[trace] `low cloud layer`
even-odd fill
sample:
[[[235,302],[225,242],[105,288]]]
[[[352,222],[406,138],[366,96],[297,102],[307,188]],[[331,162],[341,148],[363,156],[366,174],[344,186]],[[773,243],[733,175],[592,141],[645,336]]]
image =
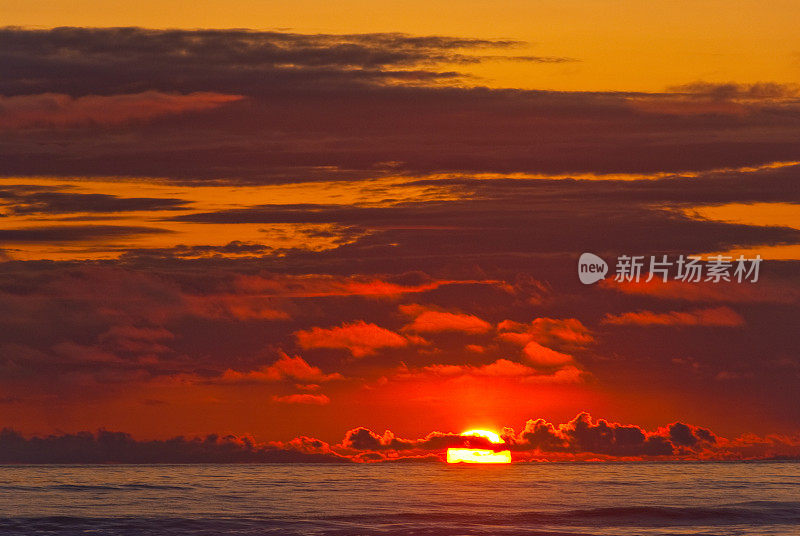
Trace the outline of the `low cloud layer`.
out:
[[[404,439],[387,430],[381,435],[363,427],[348,430],[340,443],[333,445],[304,435],[287,442],[260,443],[248,436],[216,435],[194,438],[176,437],[167,440],[147,441],[135,440],[129,434],[105,431],[26,437],[9,428],[0,431],[0,463],[338,463],[412,460],[423,461],[443,461],[447,448],[470,448],[512,451],[513,461],[607,460],[688,459],[720,460],[736,459],[797,458],[800,454],[800,438],[744,436],[735,440],[720,438],[707,429],[679,422],[650,431],[635,425],[626,425],[595,419],[583,412],[567,423],[555,425],[542,419],[529,420],[518,434],[509,428],[503,430],[502,443],[494,444],[484,437],[464,436],[454,433],[432,432],[419,439]],[[297,395],[281,400],[287,403],[325,403],[321,402],[301,402],[301,397],[317,400],[313,395]]]

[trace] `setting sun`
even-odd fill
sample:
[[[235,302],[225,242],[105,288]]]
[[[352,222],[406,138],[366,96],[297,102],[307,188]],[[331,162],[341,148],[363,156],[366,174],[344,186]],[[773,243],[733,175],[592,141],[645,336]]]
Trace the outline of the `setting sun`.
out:
[[[491,449],[461,448],[449,448],[447,452],[447,463],[511,463],[511,456],[509,450],[496,451]],[[494,432],[485,430],[469,430],[461,434],[462,437],[468,437],[473,436],[487,439],[491,444],[502,444],[503,442],[498,434]],[[468,448],[469,444],[467,441],[466,445]]]

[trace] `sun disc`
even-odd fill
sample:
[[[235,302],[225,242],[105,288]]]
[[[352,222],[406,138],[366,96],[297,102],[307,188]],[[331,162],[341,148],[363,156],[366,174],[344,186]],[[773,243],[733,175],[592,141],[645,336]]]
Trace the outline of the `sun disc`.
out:
[[[447,463],[489,463],[493,464],[502,463],[511,463],[511,456],[509,450],[498,451],[487,449],[457,448],[449,448],[447,451]],[[491,444],[502,444],[503,442],[498,434],[488,430],[474,429],[463,432],[460,436],[465,437],[480,437],[488,439]]]
[[[487,439],[492,443],[498,444],[503,442],[497,433],[487,430],[477,429],[462,432],[461,436],[474,436],[483,437]]]

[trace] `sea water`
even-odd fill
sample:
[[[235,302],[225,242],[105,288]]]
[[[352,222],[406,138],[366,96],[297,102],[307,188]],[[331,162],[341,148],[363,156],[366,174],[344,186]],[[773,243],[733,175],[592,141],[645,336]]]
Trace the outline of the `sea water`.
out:
[[[241,535],[505,535],[800,535],[800,462],[631,463],[551,463],[496,465],[452,465],[431,463],[204,465],[126,465],[0,466],[0,534]]]

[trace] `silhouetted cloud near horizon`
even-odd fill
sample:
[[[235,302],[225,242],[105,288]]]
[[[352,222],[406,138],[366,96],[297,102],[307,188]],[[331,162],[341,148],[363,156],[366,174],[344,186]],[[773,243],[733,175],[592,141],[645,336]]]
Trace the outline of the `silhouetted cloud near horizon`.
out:
[[[665,428],[649,433],[636,425],[623,425],[602,420],[594,421],[588,413],[582,413],[566,424],[554,425],[542,419],[528,421],[522,431],[516,436],[510,429],[504,434],[512,449],[521,450],[538,450],[544,452],[587,452],[617,456],[666,456],[698,452],[715,444],[717,439],[710,431],[681,423],[675,423]]]
[[[136,441],[129,434],[102,430],[95,433],[87,432],[27,438],[6,427],[0,433],[0,463],[219,463],[348,463],[350,459],[331,453],[310,453],[291,448],[283,448],[267,444],[257,444],[249,437],[209,435],[203,438],[192,438],[176,437],[168,440]]]
[[[362,427],[347,431],[341,443],[334,446],[313,437],[301,436],[287,442],[260,443],[248,436],[210,434],[204,437],[187,438],[180,436],[165,440],[135,440],[130,434],[108,431],[69,433],[27,437],[10,428],[0,430],[0,464],[27,463],[328,463],[418,461],[428,462],[442,460],[448,448],[467,448],[512,451],[514,461],[648,459],[703,460],[786,458],[800,458],[800,438],[761,438],[751,435],[732,440],[720,438],[707,429],[679,422],[649,432],[636,425],[628,425],[593,419],[588,413],[581,413],[567,423],[556,425],[541,419],[530,419],[518,435],[510,428],[504,428],[501,443],[493,443],[484,437],[464,436],[457,433],[433,432],[419,439],[404,439],[387,430],[381,435]]]

